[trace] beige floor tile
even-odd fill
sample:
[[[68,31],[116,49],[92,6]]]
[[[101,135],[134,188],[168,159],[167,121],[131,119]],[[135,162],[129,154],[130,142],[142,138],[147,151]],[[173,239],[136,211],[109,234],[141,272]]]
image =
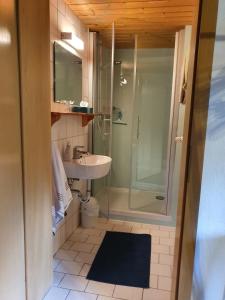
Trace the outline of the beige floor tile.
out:
[[[159,237],[169,238],[169,231],[157,230],[152,230],[150,231],[151,235]]]
[[[160,240],[160,238],[156,236],[152,236],[152,243],[155,244],[159,244]]]
[[[144,228],[142,226],[143,224],[142,223],[132,222],[126,222],[124,223],[133,227],[131,228]]]
[[[86,277],[88,274],[91,267],[92,266],[88,264],[84,264],[79,274],[81,276],[82,276]]]
[[[91,293],[100,295],[105,296],[110,296],[110,298],[113,294],[113,290],[114,292],[115,285],[99,282],[93,281],[89,281],[89,282],[85,291]]]
[[[166,245],[154,244],[152,244],[152,252],[156,253],[169,254],[170,252],[170,246]]]
[[[65,275],[65,276],[62,280],[59,286],[63,288],[74,290],[80,291],[84,291],[88,283],[88,279],[87,281],[84,277],[80,276],[69,275]]]
[[[97,223],[95,227],[98,229],[106,230],[111,231],[112,230],[114,225],[109,223]]]
[[[79,227],[75,229],[73,233],[75,234],[80,233],[82,233],[83,229],[82,227]]]
[[[55,270],[57,266],[58,266],[61,261],[60,259],[53,258],[53,270]]]
[[[92,263],[95,257],[95,254],[93,253],[89,253],[81,252],[76,256],[75,261],[77,262],[89,264],[93,264]]]
[[[156,289],[151,289],[152,288],[148,289],[144,289],[143,298],[143,300],[170,300],[170,292],[166,291],[164,291]]]
[[[171,255],[161,254],[159,256],[159,262],[160,264],[164,264],[168,265],[173,266],[173,264],[174,256]]]
[[[176,236],[176,232],[174,231],[170,231],[169,235],[170,233],[170,238],[174,238],[174,240]]]
[[[142,298],[143,289],[141,288],[132,287],[116,285],[116,287],[113,294],[113,297],[122,299],[131,300],[141,300]]]
[[[157,253],[153,253],[152,251],[151,256],[151,263],[159,263],[159,254]]]
[[[55,256],[55,258],[63,260],[73,261],[74,259],[78,254],[78,252],[70,250],[69,250],[62,249],[58,250]]]
[[[97,223],[107,223],[108,221],[108,219],[107,218],[99,217],[97,221]]]
[[[156,275],[151,274],[150,277],[150,288],[157,288],[158,286],[158,276]]]
[[[120,220],[111,219],[107,222],[110,224],[117,225],[121,225],[125,224],[125,222]]]
[[[98,296],[97,300],[118,300],[118,298],[109,297],[105,296]]]
[[[142,224],[143,229],[144,228],[147,228],[153,230],[159,230],[159,225],[151,224]]]
[[[160,244],[165,245],[174,246],[175,242],[175,240],[171,238],[160,238]]]
[[[93,250],[94,246],[93,244],[83,243],[79,242],[75,242],[71,248],[71,250],[79,251],[89,253]]]
[[[52,287],[44,298],[43,300],[65,300],[68,294],[69,294],[69,290],[65,289],[58,288],[56,287]]]
[[[170,254],[170,255],[174,255],[174,249],[175,251],[174,246],[170,246],[170,252],[169,250]]]
[[[83,263],[68,261],[61,261],[61,263],[57,266],[56,271],[68,274],[77,275],[79,274],[82,268],[83,264]]]
[[[78,233],[73,233],[69,238],[70,241],[77,242],[86,242],[86,240],[87,240],[89,236],[88,234]]]
[[[160,226],[160,230],[165,231],[170,231],[175,232],[176,231],[176,227],[168,226]]]
[[[97,236],[89,236],[88,240],[87,238],[87,243],[88,243],[96,245],[100,245],[102,243],[105,233],[104,235],[99,237]]]
[[[65,299],[68,300],[95,300],[97,299],[97,295],[87,293],[83,292],[74,291],[70,291],[70,292],[67,298]]]
[[[70,240],[68,240],[62,245],[61,249],[69,250],[73,244],[74,242]]]
[[[166,265],[156,264],[152,263],[154,264],[151,264],[151,274],[157,275],[166,276],[170,277],[171,275],[171,270],[170,266]]]
[[[132,227],[127,225],[116,225],[113,227],[113,231],[120,232],[130,233],[132,229]]]
[[[173,262],[175,228],[171,227],[114,220],[108,220],[100,217],[95,228],[88,229],[79,227],[74,232],[64,244],[54,257],[54,285],[55,290],[49,291],[49,296],[54,298],[44,298],[44,300],[114,300],[122,299],[129,300],[170,300],[171,278]],[[140,234],[152,234],[152,240],[151,267],[150,285],[150,289],[145,289],[122,286],[93,281],[89,281],[85,278],[90,270],[92,263],[107,230],[111,231],[130,232]],[[69,289],[74,290],[69,293]]]
[[[158,289],[164,290],[171,291],[172,285],[172,279],[168,277],[165,277],[159,276],[158,281]]]
[[[58,272],[54,271],[53,274],[53,286],[58,286],[65,274],[63,273]]]
[[[132,232],[131,230],[132,233],[141,234],[150,234],[150,230],[146,228],[140,228],[132,227]]]
[[[100,245],[95,245],[91,252],[92,253],[94,253],[96,255],[100,247]]]
[[[102,230],[98,228],[99,229],[91,228],[83,228],[82,231],[84,234],[91,236],[99,236],[101,234]]]

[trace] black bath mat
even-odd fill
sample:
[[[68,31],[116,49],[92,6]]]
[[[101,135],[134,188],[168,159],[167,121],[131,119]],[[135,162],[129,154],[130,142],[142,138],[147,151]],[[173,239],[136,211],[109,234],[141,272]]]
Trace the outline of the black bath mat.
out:
[[[113,284],[144,288],[149,288],[150,263],[151,241],[151,236],[147,234],[138,234],[115,232],[107,231],[99,250],[95,258],[91,268],[87,276],[87,279]]]

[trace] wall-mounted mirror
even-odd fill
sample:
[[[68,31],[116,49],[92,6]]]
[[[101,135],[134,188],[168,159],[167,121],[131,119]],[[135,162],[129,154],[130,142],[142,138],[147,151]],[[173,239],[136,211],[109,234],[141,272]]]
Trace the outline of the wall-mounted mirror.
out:
[[[78,57],[74,49],[63,42],[59,41],[55,41],[54,44],[54,101],[57,102],[72,101],[76,104],[79,104],[82,99],[82,58]]]

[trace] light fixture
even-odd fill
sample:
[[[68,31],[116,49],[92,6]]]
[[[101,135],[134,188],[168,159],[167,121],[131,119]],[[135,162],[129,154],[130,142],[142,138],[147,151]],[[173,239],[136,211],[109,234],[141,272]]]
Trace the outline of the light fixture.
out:
[[[69,44],[73,47],[78,50],[84,50],[84,42],[79,38],[71,32],[61,32],[61,39]]]
[[[11,35],[7,28],[0,27],[0,45],[3,46],[7,46],[11,44]]]

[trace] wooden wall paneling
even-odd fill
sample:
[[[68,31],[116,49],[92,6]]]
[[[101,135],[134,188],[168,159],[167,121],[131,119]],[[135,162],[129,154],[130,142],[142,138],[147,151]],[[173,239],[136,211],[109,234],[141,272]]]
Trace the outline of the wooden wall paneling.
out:
[[[24,247],[23,199],[22,171],[21,136],[20,104],[19,85],[17,31],[16,8],[14,0],[0,0],[0,67],[1,65],[0,80],[1,85],[0,92],[0,154],[0,202],[1,206],[0,213],[0,300],[8,300],[12,299],[21,300],[25,300],[25,270]]]
[[[174,0],[166,1],[141,1],[129,0],[125,1],[119,0],[106,1],[94,0],[66,0],[72,10],[82,21],[87,26],[93,31],[101,31],[108,27],[111,23],[115,22],[115,28],[117,33],[116,38],[116,43],[118,48],[132,47],[130,43],[124,41],[120,34],[121,34],[129,40],[129,33],[138,34],[139,32],[144,33],[151,33],[155,31],[165,31],[170,32],[172,38],[174,36],[176,31],[183,29],[186,25],[191,25],[193,22],[198,0],[188,0],[178,1]],[[147,43],[147,41],[140,46],[144,48],[157,47],[172,47],[172,41],[169,45],[161,42],[160,36],[155,35],[154,42]]]
[[[176,299],[188,300],[191,299],[192,280],[195,246],[197,223],[201,184],[202,171],[204,154],[205,136],[206,128],[210,85],[214,44],[214,34],[216,26],[217,9],[218,1],[202,0],[200,7],[199,30],[195,25],[193,33],[190,57],[189,74],[187,96],[188,101],[186,106],[185,127],[182,160],[181,166],[179,200],[178,205],[177,226],[175,252],[177,254],[175,262],[178,277]],[[211,38],[206,38],[208,33],[211,33]],[[196,46],[196,36],[197,38],[197,49]]]
[[[22,114],[23,154],[24,180],[24,201],[25,223],[26,270],[27,300],[41,300],[51,284],[52,274],[52,244],[51,221],[51,207],[52,203],[51,192],[51,164],[50,101],[50,47],[49,43],[50,37],[49,30],[50,26],[49,21],[49,2],[44,0],[35,1],[25,0],[19,0],[19,32],[20,54],[21,90]]]

